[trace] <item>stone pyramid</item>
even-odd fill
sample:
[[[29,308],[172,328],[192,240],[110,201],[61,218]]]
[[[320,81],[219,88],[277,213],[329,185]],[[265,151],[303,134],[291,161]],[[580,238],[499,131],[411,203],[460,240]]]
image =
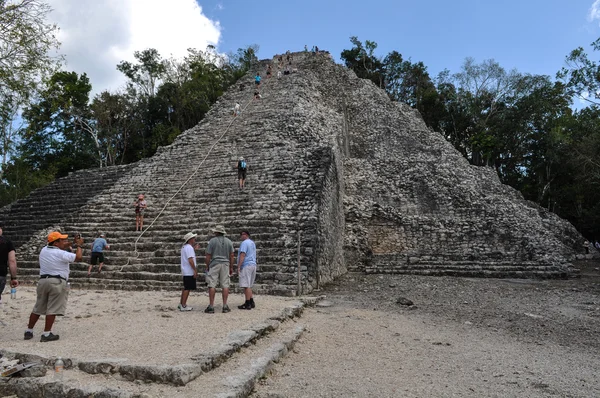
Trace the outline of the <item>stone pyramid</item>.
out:
[[[223,224],[237,249],[240,229],[249,229],[258,249],[257,292],[288,295],[307,293],[347,271],[507,277],[566,277],[572,272],[571,262],[582,249],[583,239],[572,225],[525,199],[515,190],[500,183],[493,169],[471,166],[441,135],[428,129],[416,111],[390,100],[383,91],[332,61],[328,54],[293,53],[294,73],[263,80],[261,100],[253,100],[255,72],[263,74],[271,60],[261,61],[214,105],[203,121],[149,158],[131,165],[79,171],[59,180],[0,210],[5,226],[5,234],[15,242],[20,276],[34,282],[39,272],[37,257],[48,231],[57,228],[69,234],[80,232],[86,240],[85,261],[89,260],[90,244],[100,231],[105,233],[111,247],[102,273],[87,277],[87,262],[71,265],[72,286],[112,289],[180,289],[179,252],[185,232],[196,232],[202,247],[198,254],[199,265],[204,263],[204,250],[214,224]],[[148,206],[143,234],[135,231],[132,201],[138,193],[145,193]],[[240,155],[246,157],[249,167],[246,190],[238,190],[235,165]],[[234,117],[231,111],[235,103],[242,104],[242,115]]]

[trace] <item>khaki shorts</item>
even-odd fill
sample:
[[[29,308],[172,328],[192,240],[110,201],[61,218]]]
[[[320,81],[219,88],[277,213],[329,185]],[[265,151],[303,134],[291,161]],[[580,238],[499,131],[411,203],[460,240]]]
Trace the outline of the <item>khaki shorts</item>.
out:
[[[248,265],[241,269],[239,276],[239,287],[246,288],[251,287],[254,285],[256,274],[256,265]]]
[[[64,315],[68,297],[67,283],[65,280],[56,278],[45,278],[39,280],[37,287],[37,299],[32,312],[38,315]]]
[[[229,263],[222,263],[220,264],[216,264],[212,267],[211,267],[206,276],[206,280],[209,288],[216,288],[218,283],[223,288],[229,288],[230,283],[229,268]]]

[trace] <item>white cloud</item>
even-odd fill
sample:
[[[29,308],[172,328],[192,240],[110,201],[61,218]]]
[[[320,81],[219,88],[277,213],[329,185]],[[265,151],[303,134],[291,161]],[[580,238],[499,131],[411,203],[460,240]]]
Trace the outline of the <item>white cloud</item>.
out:
[[[196,0],[102,0],[47,0],[53,9],[49,17],[50,21],[57,23],[60,28],[59,40],[62,44],[60,52],[66,56],[66,70],[87,74],[91,81],[94,94],[108,89],[113,91],[123,86],[126,78],[116,70],[116,66],[121,60],[134,61],[133,52],[150,48],[156,48],[163,58],[172,56],[180,58],[186,55],[188,48],[204,49],[209,44],[217,45],[221,34],[221,28],[218,22],[207,19]]]
[[[588,19],[589,21],[600,20],[600,0],[595,0],[590,9],[588,13]]]

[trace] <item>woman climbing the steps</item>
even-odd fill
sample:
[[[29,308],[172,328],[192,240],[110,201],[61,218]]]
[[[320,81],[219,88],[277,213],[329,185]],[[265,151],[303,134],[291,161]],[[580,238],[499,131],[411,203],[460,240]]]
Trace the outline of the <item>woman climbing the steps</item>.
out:
[[[144,198],[144,194],[140,194],[137,199],[133,202],[134,207],[135,205],[136,223],[136,231],[142,231],[143,227],[143,221],[144,213],[147,207],[147,204]]]

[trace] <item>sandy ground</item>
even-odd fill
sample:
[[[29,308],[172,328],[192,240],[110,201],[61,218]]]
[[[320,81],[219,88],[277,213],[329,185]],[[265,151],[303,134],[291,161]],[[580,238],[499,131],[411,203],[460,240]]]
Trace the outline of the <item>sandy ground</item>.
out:
[[[548,281],[348,275],[327,289],[331,307],[322,307],[306,313],[303,319],[311,331],[298,342],[295,348],[255,390],[255,397],[438,397],[600,397],[600,287],[597,267],[594,278],[563,281]],[[400,297],[414,301],[414,306],[410,307],[396,303]]]
[[[288,298],[268,296],[256,296],[257,308],[252,311],[244,311],[236,309],[244,300],[241,294],[231,294],[228,302],[233,311],[226,314],[221,313],[222,303],[219,292],[215,304],[215,314],[207,314],[203,312],[208,304],[207,293],[191,293],[187,303],[194,308],[192,312],[181,312],[177,310],[180,292],[144,292],[81,290],[72,289],[69,295],[67,314],[63,317],[58,317],[52,332],[60,335],[60,341],[40,343],[40,334],[43,329],[43,316],[37,323],[32,340],[24,341],[23,336],[29,315],[35,302],[35,289],[31,287],[18,288],[18,298],[12,301],[9,295],[3,294],[3,303],[0,308],[0,348],[14,352],[37,354],[47,357],[59,356],[81,360],[91,360],[110,359],[129,364],[153,364],[172,365],[190,362],[189,358],[221,344],[229,332],[245,328],[276,314],[297,300]]]
[[[509,280],[348,274],[315,295],[324,293],[328,298],[318,306],[307,310],[295,321],[308,329],[295,347],[257,386],[252,396],[260,398],[295,397],[600,397],[600,271],[592,264],[582,279],[558,281]],[[17,301],[5,296],[1,310],[0,347],[9,350],[84,360],[114,358],[137,364],[174,364],[188,362],[190,357],[222,342],[227,333],[261,322],[295,302],[293,298],[257,296],[257,310],[249,311],[234,310],[228,314],[217,313],[212,315],[202,313],[208,299],[205,294],[192,295],[189,304],[196,308],[190,314],[176,311],[179,292],[71,291],[68,315],[57,321],[55,332],[62,336],[59,342],[39,343],[39,324],[34,340],[23,341],[24,326],[34,301],[33,288],[20,288]],[[177,388],[140,386],[150,396],[198,396],[200,376],[194,388]],[[232,295],[230,304],[241,304],[241,295]],[[414,306],[398,304],[402,298],[414,301]],[[81,375],[80,383],[86,383],[86,375]]]

